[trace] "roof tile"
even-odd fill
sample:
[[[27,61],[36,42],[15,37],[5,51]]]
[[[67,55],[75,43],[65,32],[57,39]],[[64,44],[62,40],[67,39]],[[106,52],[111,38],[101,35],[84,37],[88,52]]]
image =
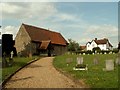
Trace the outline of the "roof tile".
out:
[[[32,41],[36,41],[41,42],[42,41],[51,40],[52,45],[53,44],[66,45],[67,45],[67,42],[60,33],[52,31],[37,27],[29,25],[23,24],[22,24],[25,28],[29,35]]]

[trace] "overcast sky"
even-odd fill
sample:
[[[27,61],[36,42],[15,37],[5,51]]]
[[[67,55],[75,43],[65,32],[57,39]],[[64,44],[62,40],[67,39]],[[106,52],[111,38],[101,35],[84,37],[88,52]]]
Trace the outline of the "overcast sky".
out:
[[[84,45],[89,41],[90,41],[95,38],[101,39],[104,38],[108,38],[115,48],[117,46],[118,42],[118,3],[116,2],[43,2],[15,2],[3,2],[5,3],[0,3],[0,7],[2,7],[0,10],[2,13],[0,16],[1,22],[0,23],[2,26],[2,33],[11,33],[15,36],[19,29],[21,24],[23,23],[36,26],[54,31],[60,32],[66,39],[69,39],[70,38],[78,42],[79,42],[80,45]]]

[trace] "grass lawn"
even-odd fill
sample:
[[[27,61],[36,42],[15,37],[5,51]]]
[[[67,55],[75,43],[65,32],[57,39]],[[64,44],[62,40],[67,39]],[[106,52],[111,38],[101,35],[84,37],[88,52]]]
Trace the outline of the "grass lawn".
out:
[[[117,54],[109,54],[101,55],[103,54],[91,55],[80,55],[83,56],[84,60],[84,64],[88,64],[88,70],[86,71],[74,71],[73,68],[76,64],[76,59],[78,55],[69,55],[65,54],[67,55],[57,56],[55,58],[53,64],[57,69],[61,70],[65,73],[69,74],[70,75],[76,79],[79,80],[79,79],[84,80],[85,83],[91,88],[117,88],[118,86],[118,67],[120,70],[120,66],[116,65],[115,66],[115,70],[113,71],[103,71],[103,68],[105,68],[105,60],[110,59],[111,59],[115,60],[117,56]],[[69,65],[68,67],[66,63],[66,58],[69,58],[67,57],[71,58],[70,57],[73,58],[72,64],[71,62]],[[97,57],[99,59],[99,63],[98,65],[94,65],[93,61],[94,57]]]
[[[3,73],[1,74],[2,78],[0,76],[0,81],[2,81],[6,78],[11,74],[13,73],[18,69],[26,64],[28,64],[26,63],[36,58],[39,58],[36,56],[31,57],[33,58],[23,57],[17,57],[13,59],[14,61],[13,65],[8,67],[2,68],[0,68],[0,73]]]

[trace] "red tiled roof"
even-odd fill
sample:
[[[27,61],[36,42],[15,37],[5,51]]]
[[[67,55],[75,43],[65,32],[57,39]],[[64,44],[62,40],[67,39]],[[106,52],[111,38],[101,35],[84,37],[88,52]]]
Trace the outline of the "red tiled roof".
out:
[[[22,24],[25,28],[29,35],[32,41],[36,41],[41,42],[42,41],[51,40],[52,45],[53,44],[66,45],[67,45],[67,42],[60,33],[52,31],[51,31],[41,28],[29,25],[23,24]]]
[[[50,40],[46,41],[42,41],[41,46],[40,44],[40,49],[47,49],[48,46],[50,42]]]
[[[93,41],[97,42],[95,43],[99,45],[100,44],[107,44],[107,41],[109,45],[112,46],[108,40],[109,39],[103,38],[105,39],[95,40]]]
[[[95,44],[106,44],[108,40],[106,39],[102,39],[100,40],[93,40],[97,43]]]
[[[84,50],[85,48],[86,50],[86,46],[80,46],[80,49]]]

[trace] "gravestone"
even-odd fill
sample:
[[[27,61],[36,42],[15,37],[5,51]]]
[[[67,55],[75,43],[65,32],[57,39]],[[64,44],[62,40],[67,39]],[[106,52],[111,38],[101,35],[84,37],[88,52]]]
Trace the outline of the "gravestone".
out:
[[[72,64],[73,59],[71,58],[67,58],[66,61],[67,67],[71,62]]]
[[[110,71],[114,70],[114,61],[112,60],[106,60],[106,66],[105,71]]]
[[[9,66],[12,66],[13,62],[13,53],[14,55],[13,51],[11,51],[9,61]]]
[[[94,58],[93,61],[94,65],[100,64],[99,63],[99,62],[98,58]]]
[[[85,55],[85,53],[82,54]]]
[[[6,57],[6,53],[4,51],[2,61],[2,66],[3,68],[7,66],[8,64]]]
[[[79,64],[83,64],[83,57],[77,57],[77,66]]]
[[[112,54],[111,50],[109,53],[110,54]]]
[[[13,54],[14,54],[12,50],[10,54],[11,55],[10,58],[13,59]]]
[[[74,55],[74,53],[71,54]]]
[[[115,65],[120,65],[120,57],[117,57],[115,63],[117,64]]]
[[[29,53],[29,58],[32,58],[32,53]]]
[[[69,55],[70,55],[70,52],[66,53]]]
[[[96,49],[95,51],[95,55],[97,53]]]
[[[115,54],[114,51],[113,54]]]

